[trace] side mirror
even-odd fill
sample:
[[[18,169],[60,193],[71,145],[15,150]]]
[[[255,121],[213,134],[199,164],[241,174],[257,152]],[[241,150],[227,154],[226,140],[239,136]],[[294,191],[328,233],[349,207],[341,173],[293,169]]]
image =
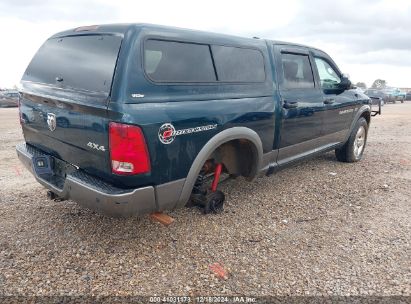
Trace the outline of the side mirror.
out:
[[[339,84],[339,87],[344,90],[347,90],[351,88],[352,86],[352,84],[348,77],[347,77],[348,75],[343,74],[341,78],[341,80]]]

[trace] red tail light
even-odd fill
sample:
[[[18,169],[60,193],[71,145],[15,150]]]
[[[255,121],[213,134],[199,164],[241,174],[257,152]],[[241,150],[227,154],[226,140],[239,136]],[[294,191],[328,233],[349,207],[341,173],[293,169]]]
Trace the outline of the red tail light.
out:
[[[112,172],[117,174],[126,175],[140,174],[150,172],[150,161],[148,152],[143,133],[140,128],[136,126],[112,122],[109,125],[109,141]]]

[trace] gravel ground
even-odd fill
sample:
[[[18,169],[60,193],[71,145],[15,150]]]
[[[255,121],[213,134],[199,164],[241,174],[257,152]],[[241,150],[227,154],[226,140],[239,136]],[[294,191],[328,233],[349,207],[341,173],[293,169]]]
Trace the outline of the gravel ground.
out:
[[[338,163],[331,152],[250,184],[241,179],[229,181],[221,187],[228,197],[224,214],[204,216],[197,209],[180,209],[169,213],[176,221],[167,227],[151,221],[148,217],[125,219],[107,218],[77,206],[73,201],[57,202],[47,200],[46,192],[20,164],[13,149],[22,139],[15,109],[0,109],[0,258],[0,295],[270,295],[411,295],[411,203],[411,103],[386,105],[382,116],[373,119],[363,160],[355,164]],[[222,263],[229,275],[227,280],[218,279],[208,266],[216,262]]]

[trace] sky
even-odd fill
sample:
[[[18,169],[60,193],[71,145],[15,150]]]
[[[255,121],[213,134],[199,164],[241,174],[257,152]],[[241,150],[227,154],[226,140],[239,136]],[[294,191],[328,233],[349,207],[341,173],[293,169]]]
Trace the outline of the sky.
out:
[[[248,37],[258,37],[304,44],[319,48],[328,53],[343,72],[349,74],[354,83],[361,81],[370,86],[375,79],[385,79],[390,86],[411,88],[411,0],[356,0],[332,1],[328,0],[246,1],[232,1],[214,0],[200,1],[188,0],[180,1],[92,0],[57,1],[53,0],[0,0],[0,88],[16,86],[32,57],[45,40],[56,32],[85,25],[112,23],[142,22],[202,30]]]

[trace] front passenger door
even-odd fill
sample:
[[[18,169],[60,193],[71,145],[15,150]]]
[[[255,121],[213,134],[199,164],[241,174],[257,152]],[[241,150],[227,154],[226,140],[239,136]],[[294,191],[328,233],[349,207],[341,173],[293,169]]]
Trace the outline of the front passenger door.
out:
[[[325,110],[324,114],[323,129],[321,133],[325,144],[335,144],[343,141],[348,133],[354,112],[355,105],[357,101],[358,94],[353,91],[341,89],[340,85],[341,79],[339,70],[329,57],[319,54],[314,54],[314,60],[324,98]]]

